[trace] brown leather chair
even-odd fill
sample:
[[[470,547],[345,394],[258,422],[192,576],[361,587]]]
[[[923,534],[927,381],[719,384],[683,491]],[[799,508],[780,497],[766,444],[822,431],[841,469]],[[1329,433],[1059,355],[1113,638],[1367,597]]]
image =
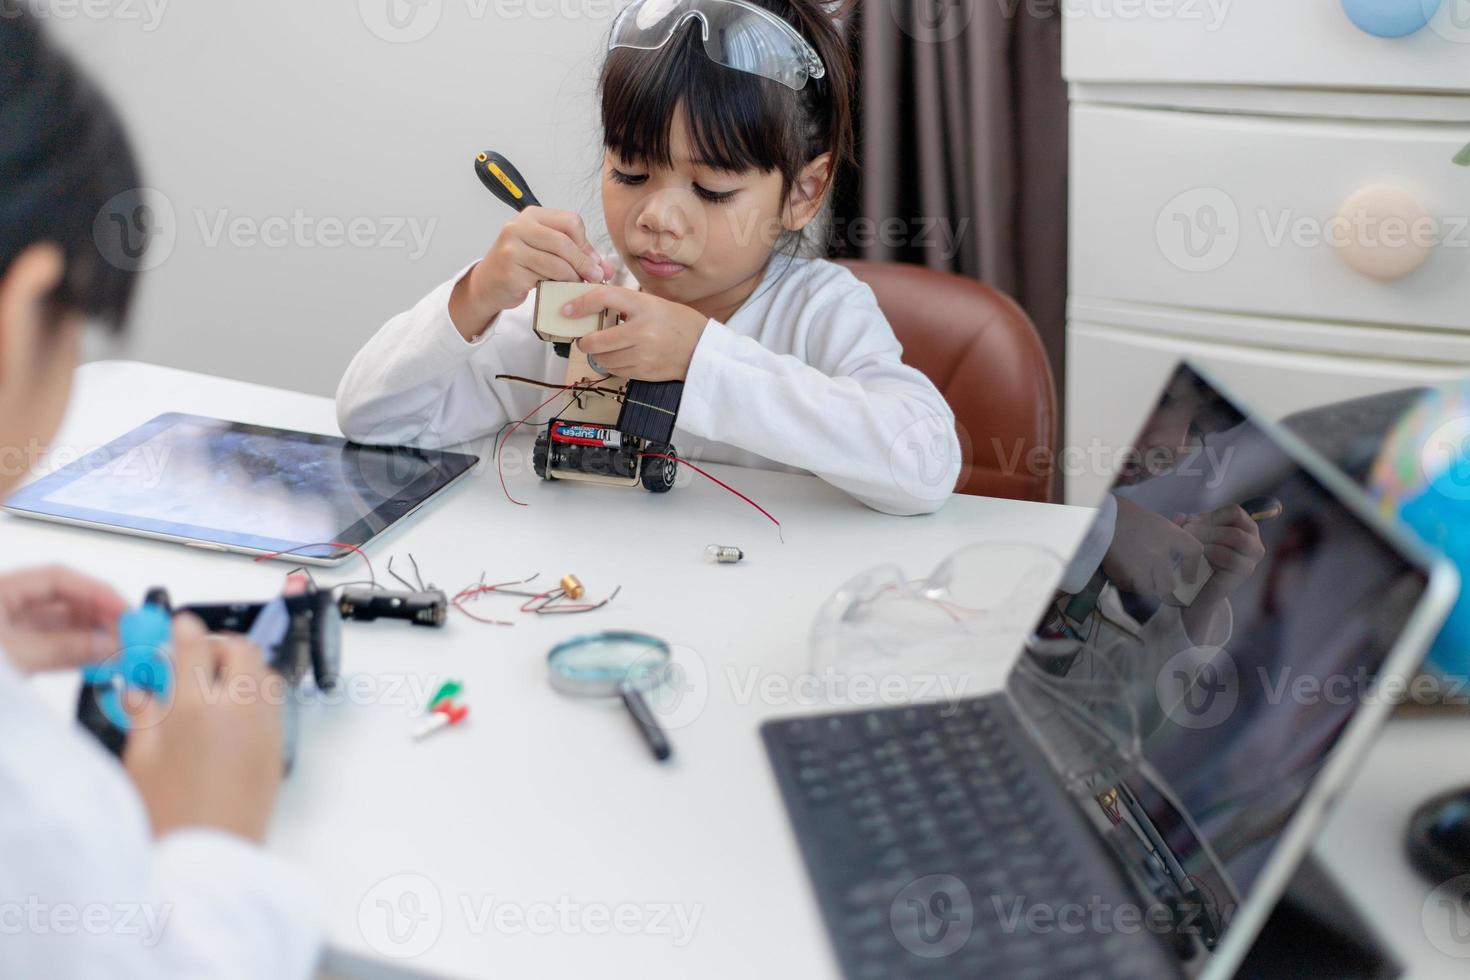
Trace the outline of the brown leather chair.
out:
[[[904,361],[929,377],[953,408],[964,463],[955,492],[1044,502],[1052,500],[1052,466],[1058,426],[1055,385],[1049,361],[1037,331],[1025,312],[1007,295],[973,279],[909,264],[844,260],[843,264],[871,288],[904,349]]]

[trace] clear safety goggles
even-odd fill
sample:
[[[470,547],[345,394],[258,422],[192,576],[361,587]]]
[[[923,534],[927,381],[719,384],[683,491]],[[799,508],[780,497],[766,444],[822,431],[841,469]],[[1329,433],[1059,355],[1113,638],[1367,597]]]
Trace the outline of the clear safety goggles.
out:
[[[666,45],[683,24],[691,18],[700,20],[706,54],[715,62],[729,68],[767,78],[800,92],[809,80],[824,78],[826,69],[814,49],[789,23],[767,10],[739,0],[637,0],[620,14],[613,27],[609,48],[658,49]]]

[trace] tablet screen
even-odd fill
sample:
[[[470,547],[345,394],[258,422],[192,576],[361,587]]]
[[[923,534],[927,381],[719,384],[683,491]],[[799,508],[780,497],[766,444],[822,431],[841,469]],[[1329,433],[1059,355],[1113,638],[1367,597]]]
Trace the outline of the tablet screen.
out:
[[[361,446],[337,438],[180,414],[164,414],[80,460],[26,486],[7,503],[8,510],[27,515],[150,535],[209,543],[236,550],[267,553],[288,550],[304,558],[332,559],[351,553],[340,544],[359,546],[409,513],[478,463],[477,457],[448,452]]]

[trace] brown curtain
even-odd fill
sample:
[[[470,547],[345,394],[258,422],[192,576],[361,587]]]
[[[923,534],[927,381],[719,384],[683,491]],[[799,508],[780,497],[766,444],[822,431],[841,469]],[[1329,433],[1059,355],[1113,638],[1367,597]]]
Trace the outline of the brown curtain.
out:
[[[857,171],[837,195],[834,234],[840,254],[876,260],[910,262],[967,274],[1013,296],[1034,320],[1046,346],[1059,385],[1064,377],[1067,215],[1067,91],[1061,76],[1061,22],[1056,5],[1016,0],[861,0],[852,36],[859,67],[859,147]]]

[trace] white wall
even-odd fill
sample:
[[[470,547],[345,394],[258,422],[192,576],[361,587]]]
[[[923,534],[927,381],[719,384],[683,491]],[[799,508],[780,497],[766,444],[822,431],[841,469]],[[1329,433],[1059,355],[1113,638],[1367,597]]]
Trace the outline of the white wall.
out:
[[[173,207],[173,246],[162,263],[145,275],[128,340],[106,353],[328,395],[355,349],[384,321],[485,251],[510,213],[478,183],[470,167],[479,149],[499,149],[518,165],[544,204],[574,209],[601,227],[595,172],[600,158],[593,87],[617,2],[605,0],[31,0],[46,13],[53,37],[70,49],[120,107],[133,135],[147,183]],[[361,218],[359,243],[345,242],[347,222]],[[408,27],[396,32],[386,16],[391,8]],[[422,255],[411,229],[429,233]]]

